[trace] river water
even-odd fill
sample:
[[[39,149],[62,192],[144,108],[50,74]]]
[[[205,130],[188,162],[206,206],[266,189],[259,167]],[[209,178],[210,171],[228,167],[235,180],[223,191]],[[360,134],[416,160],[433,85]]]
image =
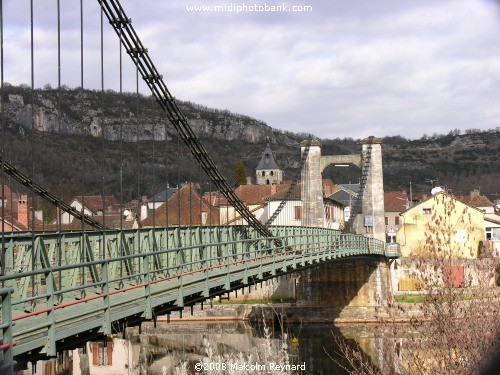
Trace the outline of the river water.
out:
[[[100,339],[86,344],[84,348],[64,352],[56,359],[29,364],[28,369],[17,373],[19,375],[41,374],[46,375],[156,375],[171,374],[185,364],[195,375],[195,365],[205,359],[204,366],[214,369],[232,366],[235,374],[257,374],[258,369],[270,369],[279,370],[286,351],[288,358],[286,363],[297,370],[288,373],[307,374],[347,374],[337,362],[345,364],[338,352],[335,337],[343,338],[351,345],[358,345],[373,363],[376,367],[382,363],[384,334],[381,327],[358,325],[335,326],[331,324],[295,324],[282,327],[278,324],[272,327],[256,326],[240,321],[210,323],[202,322],[184,322],[158,323],[156,327],[148,323],[143,324],[141,331],[137,328],[128,328],[124,334]],[[210,349],[213,354],[207,360],[207,353]]]

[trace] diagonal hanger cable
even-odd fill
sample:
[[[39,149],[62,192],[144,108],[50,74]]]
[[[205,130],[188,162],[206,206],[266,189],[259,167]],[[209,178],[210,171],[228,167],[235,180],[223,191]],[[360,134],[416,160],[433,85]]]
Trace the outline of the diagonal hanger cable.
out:
[[[187,119],[178,106],[174,98],[169,91],[149,56],[148,52],[138,37],[131,23],[131,19],[127,17],[119,1],[115,0],[98,0],[102,7],[110,23],[117,34],[130,57],[158,103],[165,112],[167,117],[179,134],[183,141],[190,150],[192,154],[228,201],[245,220],[264,237],[273,237],[272,233],[255,217],[237,196],[232,188],[204,148],[188,123]]]

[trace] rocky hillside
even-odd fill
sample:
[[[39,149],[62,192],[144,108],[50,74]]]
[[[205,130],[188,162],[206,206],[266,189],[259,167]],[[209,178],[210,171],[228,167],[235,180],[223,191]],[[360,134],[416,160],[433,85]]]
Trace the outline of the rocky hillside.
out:
[[[166,184],[176,185],[190,180],[199,181],[203,191],[214,188],[195,165],[195,161],[179,140],[173,127],[165,122],[165,118],[151,98],[133,95],[75,89],[62,89],[60,95],[50,88],[33,92],[29,88],[5,85],[3,99],[5,126],[2,139],[5,158],[27,172],[35,170],[34,179],[52,191],[67,198],[80,194],[99,194],[103,191],[119,198],[121,190],[125,201],[141,195],[150,195],[163,189]],[[383,137],[384,184],[386,190],[408,189],[411,181],[415,194],[431,191],[431,183],[449,187],[458,193],[466,193],[477,187],[491,198],[498,198],[500,175],[500,132],[485,133],[469,131],[462,135],[457,132],[414,140],[408,140],[400,136]],[[285,179],[297,178],[300,159],[299,142],[309,135],[276,131],[263,122],[249,117],[181,101],[179,105],[210,155],[230,181],[233,165],[241,159],[251,177],[264,149],[267,136],[271,140],[278,164],[285,170]],[[361,148],[357,140],[349,139],[321,140],[323,154],[344,154],[359,153]],[[361,173],[356,167],[342,168],[328,167],[323,176],[337,183],[358,182]]]
[[[54,89],[37,90],[33,93],[26,87],[16,87],[8,85],[4,89],[3,103],[6,109],[9,127],[19,131],[32,128],[32,123],[37,132],[67,134],[81,134],[98,138],[104,134],[105,139],[115,141],[121,139],[127,142],[134,142],[138,140],[165,140],[172,136],[174,129],[165,127],[165,118],[152,98],[128,93],[121,95],[110,90],[103,94],[97,91],[74,89],[63,89],[60,93]],[[209,108],[189,102],[179,102],[180,108],[187,117],[192,128],[201,137],[209,137],[225,141],[242,140],[252,143],[262,142],[268,137],[274,138],[273,130],[264,123],[246,116]]]

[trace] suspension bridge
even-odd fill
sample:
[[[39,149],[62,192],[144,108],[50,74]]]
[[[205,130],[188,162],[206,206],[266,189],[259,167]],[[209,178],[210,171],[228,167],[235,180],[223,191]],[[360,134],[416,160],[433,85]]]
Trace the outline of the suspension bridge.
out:
[[[170,311],[190,307],[231,291],[249,288],[258,282],[350,257],[397,258],[397,251],[378,239],[354,233],[356,213],[366,211],[363,200],[368,190],[372,199],[372,148],[381,147],[370,138],[365,143],[362,155],[340,158],[361,167],[361,185],[358,200],[343,231],[325,228],[325,214],[322,195],[314,201],[318,174],[322,169],[314,142],[306,141],[302,146],[300,163],[301,181],[292,181],[282,195],[282,200],[276,211],[261,219],[238,196],[198,138],[155,66],[120,2],[99,0],[90,7],[96,14],[100,36],[100,62],[97,68],[101,75],[101,92],[104,104],[105,36],[112,32],[119,41],[116,50],[120,80],[120,95],[124,96],[121,80],[128,78],[136,82],[136,97],[140,98],[139,77],[156,102],[153,115],[163,120],[165,144],[169,134],[177,134],[175,149],[159,151],[153,124],[151,144],[153,165],[162,164],[161,154],[183,155],[181,149],[189,151],[189,170],[199,171],[199,180],[189,180],[187,200],[181,204],[182,189],[176,190],[177,203],[170,207],[166,196],[161,217],[156,215],[157,203],[153,200],[149,225],[141,216],[143,191],[156,188],[147,185],[141,171],[139,136],[137,136],[137,163],[131,168],[136,175],[131,187],[126,185],[122,141],[122,126],[128,121],[122,113],[135,110],[134,127],[141,128],[138,104],[133,110],[120,103],[120,113],[117,117],[120,148],[117,176],[107,176],[104,169],[89,163],[86,172],[86,149],[97,144],[101,167],[108,163],[106,153],[106,124],[103,107],[92,121],[82,117],[80,145],[82,157],[79,164],[81,186],[85,186],[86,174],[100,174],[100,213],[87,212],[84,204],[90,200],[86,191],[79,191],[72,203],[68,202],[61,181],[68,177],[58,174],[46,176],[37,162],[38,144],[44,131],[39,125],[40,98],[34,84],[37,66],[34,22],[36,18],[33,0],[28,4],[31,32],[30,87],[21,99],[8,95],[4,65],[9,59],[9,50],[4,48],[11,14],[5,12],[0,1],[1,19],[1,189],[1,324],[3,336],[0,348],[7,367],[57,355],[58,351],[79,346],[95,334],[110,334],[124,325],[153,319]],[[59,134],[69,120],[62,115],[63,102],[62,63],[61,22],[64,10],[56,0],[54,28],[57,43],[54,65],[57,69],[57,85],[54,108]],[[27,158],[18,157],[14,133],[21,129],[9,114],[15,100],[28,104],[30,109],[29,127],[24,130],[30,152]],[[296,198],[297,185],[301,186],[303,209],[301,225],[280,225],[277,219],[286,212],[287,202]],[[84,72],[92,69],[84,65],[85,38],[83,17],[89,2],[80,1],[80,100],[84,97]],[[163,166],[152,170],[153,175],[164,175],[163,188],[181,179],[173,180],[167,156],[163,155]],[[110,180],[118,182],[117,218],[110,213]],[[36,203],[56,211],[56,218],[50,223],[36,215]],[[208,199],[194,193],[196,184],[207,186]],[[122,55],[127,55],[133,67],[132,74],[127,74]],[[126,189],[137,192],[134,202],[125,201]],[[55,190],[45,187],[47,178],[58,179]],[[89,129],[97,123],[102,131],[92,139]],[[213,203],[212,190],[220,197],[218,206]],[[131,225],[123,213],[133,211]],[[229,221],[229,209],[238,220]],[[25,192],[14,198],[14,190]],[[188,212],[189,220],[180,219]],[[226,211],[223,216],[222,200]]]

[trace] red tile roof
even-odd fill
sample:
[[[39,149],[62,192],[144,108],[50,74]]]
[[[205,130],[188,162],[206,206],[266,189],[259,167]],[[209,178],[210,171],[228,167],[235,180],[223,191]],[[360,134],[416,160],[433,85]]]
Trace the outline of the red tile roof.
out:
[[[396,191],[391,192],[384,192],[384,208],[385,212],[402,212],[407,209],[407,205],[408,197],[406,192]]]
[[[467,195],[465,196],[463,195],[456,197],[460,200],[464,203],[465,203],[473,207],[491,207],[493,206],[493,202],[492,202],[486,197],[482,195],[474,194],[470,194],[472,195]]]
[[[235,191],[236,195],[247,205],[260,205],[264,203],[266,198],[278,192],[289,189],[290,182],[286,182],[282,184],[272,185],[240,185]]]
[[[215,225],[219,223],[219,212],[218,208],[209,205],[189,184],[185,184],[179,191],[175,192],[169,200],[167,204],[164,204],[156,210],[140,223],[144,227],[153,227],[153,214],[156,226],[191,225]],[[207,213],[206,223],[202,223],[202,213]],[[168,219],[167,216],[167,208],[168,210]]]
[[[32,215],[28,208],[26,212],[27,218],[27,225],[21,221],[19,221],[19,204],[20,195],[12,191],[7,185],[3,185],[3,193],[6,204],[2,211],[2,207],[0,207],[0,232],[1,230],[1,222],[4,221],[4,227],[14,227],[14,231],[27,231],[32,230],[33,226]],[[34,226],[36,231],[48,230],[49,225],[43,223],[35,217]],[[29,208],[31,205],[31,196],[26,196],[27,200],[26,204]],[[2,187],[0,184],[0,197],[2,194]],[[2,213],[3,211],[3,219],[2,217]]]
[[[103,211],[103,206],[106,211],[115,211],[119,210],[120,204],[117,199],[113,196],[104,196],[104,205],[103,200],[101,195],[94,195],[92,196],[76,196],[73,198],[81,203],[83,199],[83,205],[95,214],[100,211]]]

